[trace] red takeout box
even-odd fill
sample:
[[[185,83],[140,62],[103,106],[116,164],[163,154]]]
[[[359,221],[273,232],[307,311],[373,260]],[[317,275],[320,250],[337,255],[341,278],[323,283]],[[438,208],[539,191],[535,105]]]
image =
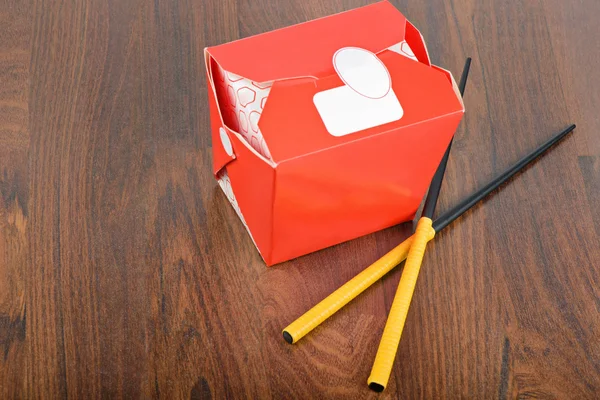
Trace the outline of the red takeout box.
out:
[[[417,29],[386,0],[362,8],[205,49],[213,149],[213,172],[268,266],[412,219],[449,142],[464,113],[463,103],[451,73],[431,64],[423,38]]]

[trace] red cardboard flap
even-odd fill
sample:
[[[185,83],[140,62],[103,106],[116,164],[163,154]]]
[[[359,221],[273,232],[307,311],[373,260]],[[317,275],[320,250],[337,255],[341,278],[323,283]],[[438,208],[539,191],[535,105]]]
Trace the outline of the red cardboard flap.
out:
[[[415,56],[420,62],[425,64],[431,66],[430,60],[424,40],[420,32],[408,21],[406,21],[405,36],[405,41],[409,44],[411,49]]]
[[[339,49],[345,47],[358,47],[377,53],[404,40],[407,19],[388,1],[382,1],[374,4],[334,15],[228,43],[206,49],[225,70],[258,82],[264,82],[289,78],[314,76],[318,78],[332,73],[332,55]],[[422,55],[422,48],[415,53],[419,61],[429,64]]]
[[[392,87],[404,111],[404,115],[399,120],[339,137],[330,134],[314,103],[315,94],[339,87],[344,84],[338,75],[333,75],[317,80],[305,78],[275,82],[259,123],[261,129],[275,162],[280,162],[347,143],[361,140],[405,127],[457,113],[463,114],[464,108],[445,72],[414,61],[389,50],[380,53],[378,57],[385,65],[391,75]],[[411,150],[410,148],[397,149],[399,154]]]

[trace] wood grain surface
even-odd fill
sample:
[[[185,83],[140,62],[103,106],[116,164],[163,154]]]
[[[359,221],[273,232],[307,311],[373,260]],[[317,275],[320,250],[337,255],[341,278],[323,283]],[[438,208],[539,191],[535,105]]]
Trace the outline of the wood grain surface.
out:
[[[465,100],[467,112],[456,136],[438,208],[443,212],[571,122],[579,124],[573,136],[437,236],[428,249],[389,386],[381,396],[368,391],[366,381],[401,271],[394,271],[294,347],[282,341],[280,329],[405,238],[412,224],[394,227],[267,269],[211,173],[211,146],[202,48],[368,4],[370,0],[222,0],[32,1],[0,0],[0,398],[213,398],[289,399],[352,398],[593,399],[600,395],[600,29],[600,3],[596,0],[461,0],[393,1],[423,33],[433,61],[458,75],[467,56],[474,58]]]

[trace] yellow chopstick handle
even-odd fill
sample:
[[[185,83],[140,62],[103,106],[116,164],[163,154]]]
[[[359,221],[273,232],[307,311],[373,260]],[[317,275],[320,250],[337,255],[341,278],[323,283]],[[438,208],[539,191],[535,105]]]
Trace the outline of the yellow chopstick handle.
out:
[[[284,337],[291,343],[295,343],[344,306],[400,263],[406,258],[412,243],[413,235],[390,251],[338,289],[293,322],[283,330]]]
[[[383,390],[387,385],[391,372],[410,304],[414,291],[427,244],[435,235],[435,231],[432,226],[432,220],[423,216],[418,223],[402,274],[396,294],[394,298],[370,375],[367,382],[371,388],[377,391]]]

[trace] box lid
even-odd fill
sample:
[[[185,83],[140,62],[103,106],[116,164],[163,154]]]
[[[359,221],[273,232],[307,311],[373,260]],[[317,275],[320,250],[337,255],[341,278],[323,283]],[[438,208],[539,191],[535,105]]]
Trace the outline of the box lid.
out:
[[[407,20],[389,1],[383,1],[367,6],[250,37],[205,49],[223,69],[256,82],[265,82],[289,78],[304,77],[314,77],[319,78],[332,72],[332,54],[342,47],[357,47],[376,53],[402,42],[405,38]],[[424,60],[415,50],[415,55],[424,63],[429,64],[429,60]]]

